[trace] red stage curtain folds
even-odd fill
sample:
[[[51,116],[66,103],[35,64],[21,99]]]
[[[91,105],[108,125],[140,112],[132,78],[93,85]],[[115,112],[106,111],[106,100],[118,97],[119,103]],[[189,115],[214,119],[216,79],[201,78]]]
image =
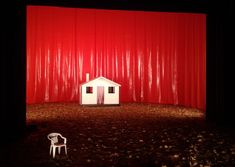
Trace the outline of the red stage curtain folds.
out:
[[[49,102],[79,102],[80,94],[79,85],[86,81],[86,73],[90,73],[90,80],[101,75],[121,84],[120,99],[121,102],[139,102],[180,105],[197,108],[205,110],[206,102],[206,14],[180,13],[154,12],[135,11],[90,9],[37,6],[27,6],[27,96],[26,103],[31,104]]]

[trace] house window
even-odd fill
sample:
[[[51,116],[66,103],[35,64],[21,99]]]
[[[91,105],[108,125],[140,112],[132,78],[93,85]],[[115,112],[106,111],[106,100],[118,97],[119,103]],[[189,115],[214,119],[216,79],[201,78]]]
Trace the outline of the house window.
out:
[[[108,87],[108,93],[115,93],[115,87]]]
[[[86,93],[88,94],[92,94],[93,92],[93,87],[88,86],[87,88],[86,86]]]

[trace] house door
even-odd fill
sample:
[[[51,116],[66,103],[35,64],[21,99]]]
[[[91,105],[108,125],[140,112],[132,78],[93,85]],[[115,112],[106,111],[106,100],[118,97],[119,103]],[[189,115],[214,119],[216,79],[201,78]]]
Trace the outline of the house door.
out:
[[[104,104],[104,87],[102,86],[98,86],[97,89],[97,104],[100,105]]]

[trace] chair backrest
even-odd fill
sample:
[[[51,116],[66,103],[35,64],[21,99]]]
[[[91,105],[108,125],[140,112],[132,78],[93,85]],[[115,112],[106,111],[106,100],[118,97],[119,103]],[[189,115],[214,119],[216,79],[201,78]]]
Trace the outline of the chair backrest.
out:
[[[50,135],[49,133],[47,137],[50,141],[51,139],[51,144],[54,144],[58,142],[58,136],[63,136],[59,133],[50,133]]]

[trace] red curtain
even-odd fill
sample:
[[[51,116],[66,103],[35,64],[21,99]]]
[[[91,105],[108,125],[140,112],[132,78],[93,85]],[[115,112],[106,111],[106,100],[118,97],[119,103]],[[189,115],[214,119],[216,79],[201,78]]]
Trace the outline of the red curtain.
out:
[[[85,82],[86,78],[86,73],[90,73],[90,80],[101,75],[121,84],[120,99],[121,102],[142,102],[179,105],[193,107],[205,110],[206,99],[206,14],[178,13],[154,12],[112,10],[86,9],[56,7],[36,6],[27,6],[27,103],[60,102],[79,102],[80,95],[79,84]]]

